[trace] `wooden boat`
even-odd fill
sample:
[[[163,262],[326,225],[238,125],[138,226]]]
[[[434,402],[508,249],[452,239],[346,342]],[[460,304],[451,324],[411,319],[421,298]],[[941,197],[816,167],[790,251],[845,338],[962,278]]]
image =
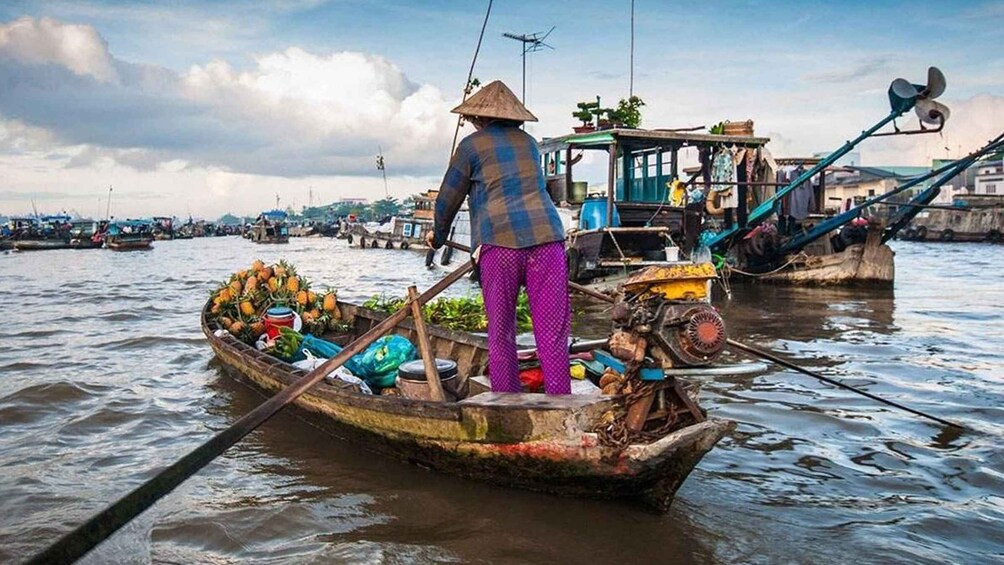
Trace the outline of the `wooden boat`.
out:
[[[394,216],[389,223],[382,226],[386,231],[368,228],[362,224],[357,223],[348,225],[339,231],[339,237],[346,240],[349,245],[357,244],[362,248],[406,249],[427,249],[425,234],[432,229],[432,221],[415,217],[400,217]]]
[[[870,225],[864,242],[851,244],[838,251],[833,249],[831,239],[822,238],[798,253],[789,255],[781,267],[767,272],[757,273],[725,268],[729,275],[763,282],[798,285],[892,287],[894,280],[895,270],[894,251],[882,241],[884,231],[881,223]]]
[[[129,220],[125,221],[111,222],[103,238],[105,247],[117,251],[128,251],[149,249],[154,241],[153,231],[149,223],[141,220]]]
[[[75,249],[94,249],[103,247],[104,241],[104,232],[108,225],[106,221],[83,220],[74,220],[70,233],[69,247]]]
[[[105,247],[115,251],[128,251],[150,249],[153,241],[153,236],[107,236],[104,243]]]
[[[553,397],[540,394],[464,394],[458,402],[433,402],[393,396],[363,395],[350,383],[325,381],[313,387],[294,402],[312,421],[338,436],[360,441],[368,448],[458,476],[536,491],[600,498],[634,498],[659,511],[667,510],[676,491],[704,455],[736,425],[733,421],[711,418],[662,435],[651,441],[618,447],[605,445],[594,431],[605,414],[621,400],[617,397],[576,395]],[[217,326],[209,319],[210,301],[202,311],[202,328],[215,354],[227,371],[267,394],[275,393],[307,374],[226,334],[216,335]],[[468,388],[471,377],[484,374],[487,363],[487,345],[484,338],[431,326],[427,327],[435,356],[457,361],[460,392]],[[346,303],[338,303],[343,318],[352,322],[351,333],[327,338],[344,343],[365,332],[385,318],[384,314]],[[397,325],[395,332],[414,341],[417,333],[411,319]]]
[[[255,243],[264,244],[284,244],[289,243],[289,229],[285,221],[287,217],[286,211],[278,210],[272,210],[261,213],[249,233],[249,239]]]
[[[667,264],[675,259],[667,254],[667,247],[676,247],[687,257],[693,249],[701,230],[702,205],[686,204],[684,200],[674,201],[669,189],[674,181],[684,181],[682,163],[687,151],[708,152],[722,146],[739,147],[752,152],[768,143],[770,138],[754,137],[751,132],[739,132],[735,135],[715,135],[685,131],[615,128],[606,130],[543,139],[540,143],[541,164],[551,199],[578,221],[567,230],[566,242],[569,278],[573,282],[588,283],[612,276],[622,276],[649,266]],[[613,188],[601,196],[587,196],[587,185],[600,179],[586,176],[575,166],[584,152],[594,152],[607,159],[606,185]],[[741,200],[746,196],[744,185],[739,187]]]
[[[903,233],[901,239],[915,241],[965,242],[977,242],[1000,243],[1004,237],[1004,195],[975,194],[955,195],[952,205],[958,209],[932,209],[919,215]]]
[[[51,215],[42,217],[20,218],[12,218],[8,223],[8,229],[11,234],[9,240],[9,248],[24,251],[65,249],[70,247],[67,227],[70,217],[65,215]]]

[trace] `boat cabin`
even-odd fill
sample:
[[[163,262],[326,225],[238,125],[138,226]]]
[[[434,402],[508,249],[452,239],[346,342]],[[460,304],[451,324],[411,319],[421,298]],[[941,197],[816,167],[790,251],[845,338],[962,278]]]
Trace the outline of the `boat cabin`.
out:
[[[615,129],[611,129],[544,139],[540,144],[542,163],[549,192],[556,203],[577,213],[577,220],[568,237],[569,275],[571,280],[584,282],[603,277],[620,275],[631,269],[676,260],[679,254],[687,258],[695,247],[702,224],[704,203],[688,199],[687,190],[694,187],[700,173],[685,178],[681,173],[687,163],[696,163],[709,170],[711,157],[717,150],[729,148],[735,151],[762,148],[770,139],[748,135],[722,135],[676,130]],[[589,153],[606,153],[600,160],[584,159]],[[604,174],[605,182],[591,182],[590,175]],[[745,187],[740,187],[739,199],[743,201]]]

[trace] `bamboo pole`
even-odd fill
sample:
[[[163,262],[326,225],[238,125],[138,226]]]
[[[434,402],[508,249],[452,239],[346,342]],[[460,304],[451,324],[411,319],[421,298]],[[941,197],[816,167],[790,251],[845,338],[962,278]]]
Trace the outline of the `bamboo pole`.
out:
[[[422,307],[417,300],[418,296],[417,288],[413,285],[408,288],[408,296],[411,303],[411,312],[414,322],[427,380],[432,400],[441,402],[445,401],[445,397],[429,338],[427,329],[422,311]]]

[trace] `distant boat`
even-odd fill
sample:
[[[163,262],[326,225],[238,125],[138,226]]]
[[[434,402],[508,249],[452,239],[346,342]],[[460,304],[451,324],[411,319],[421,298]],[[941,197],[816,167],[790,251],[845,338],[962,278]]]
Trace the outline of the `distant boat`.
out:
[[[149,222],[141,220],[111,221],[104,237],[104,244],[107,248],[118,251],[149,249],[154,239],[152,226]]]
[[[90,249],[101,248],[104,243],[104,233],[108,226],[108,221],[99,221],[87,219],[74,220],[69,232],[70,238],[69,243],[69,247],[75,249]]]
[[[153,217],[154,226],[153,229],[153,235],[156,240],[170,240],[175,238],[175,231],[173,225],[173,217]]]
[[[255,223],[251,226],[250,237],[251,241],[261,244],[284,244],[289,242],[289,230],[286,223],[287,213],[281,210],[271,210],[261,213],[258,217]]]
[[[12,218],[5,227],[5,232],[9,233],[5,247],[16,249],[22,251],[65,249],[70,247],[68,229],[70,217],[65,215],[54,215],[38,217],[22,217]]]

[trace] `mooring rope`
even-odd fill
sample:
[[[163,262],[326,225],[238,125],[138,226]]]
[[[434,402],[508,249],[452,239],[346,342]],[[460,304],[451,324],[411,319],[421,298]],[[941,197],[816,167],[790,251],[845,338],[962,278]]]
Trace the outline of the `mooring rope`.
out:
[[[466,100],[472,90],[471,83],[475,66],[491,11],[493,0],[489,0],[485,16],[473,58],[470,67],[466,83],[465,84],[462,103]],[[462,121],[462,116],[458,116],[452,143],[450,155],[451,160],[456,147],[459,131]]]

